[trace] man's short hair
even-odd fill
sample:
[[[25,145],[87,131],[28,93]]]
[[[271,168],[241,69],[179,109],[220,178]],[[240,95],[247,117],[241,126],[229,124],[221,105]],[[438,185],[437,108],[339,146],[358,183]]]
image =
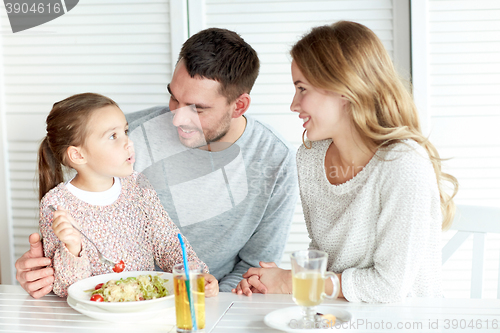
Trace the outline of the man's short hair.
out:
[[[183,61],[190,76],[194,77],[198,75],[205,78],[217,81],[220,83],[219,93],[227,98],[229,104],[231,103],[244,93],[250,93],[259,71],[259,60],[256,51],[236,33],[226,29],[214,28],[210,28],[201,31],[190,37],[183,45],[179,57],[179,61]]]

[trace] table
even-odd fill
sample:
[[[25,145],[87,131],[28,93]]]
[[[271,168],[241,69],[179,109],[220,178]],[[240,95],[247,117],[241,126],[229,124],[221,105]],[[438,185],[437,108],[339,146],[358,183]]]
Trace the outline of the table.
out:
[[[441,299],[411,298],[401,303],[383,304],[350,303],[343,300],[324,301],[324,305],[334,306],[348,311],[354,316],[349,325],[330,331],[384,332],[500,332],[500,299]],[[20,286],[0,285],[0,332],[137,332],[176,332],[171,324],[155,323],[117,324],[94,320],[77,312],[67,305],[65,298],[50,294],[40,299],[32,299]],[[278,309],[294,305],[290,295],[265,295],[255,294],[250,297],[228,293],[221,293],[216,298],[206,298],[206,332],[221,333],[275,333],[279,332],[266,326],[263,320],[266,314]]]

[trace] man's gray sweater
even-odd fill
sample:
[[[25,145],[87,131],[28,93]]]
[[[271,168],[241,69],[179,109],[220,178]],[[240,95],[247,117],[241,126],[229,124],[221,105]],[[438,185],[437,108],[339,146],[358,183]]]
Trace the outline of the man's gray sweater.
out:
[[[156,107],[127,115],[130,136],[135,145],[136,157],[135,169],[145,174],[154,186],[165,209],[199,256],[208,266],[211,272],[219,281],[221,291],[229,291],[237,285],[248,268],[258,266],[259,261],[269,261],[280,262],[288,234],[298,196],[298,186],[294,152],[272,129],[246,115],[247,123],[244,133],[233,145],[221,151],[215,152],[188,148],[180,143],[176,128],[172,123],[172,114],[167,107]]]

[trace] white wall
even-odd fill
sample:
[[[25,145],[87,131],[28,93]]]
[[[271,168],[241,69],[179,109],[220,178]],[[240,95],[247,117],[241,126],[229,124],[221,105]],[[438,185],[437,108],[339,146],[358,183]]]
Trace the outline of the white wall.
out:
[[[500,137],[497,132],[500,127],[500,102],[497,97],[500,86],[500,2],[487,0],[448,1],[431,0],[427,1],[412,1],[412,55],[415,98],[425,123],[424,130],[445,160],[442,169],[458,178],[460,188],[455,200],[456,204],[500,206]],[[472,262],[472,236],[443,267],[444,292],[446,297],[469,297]],[[496,298],[500,248],[500,234],[490,234],[486,236],[485,265],[485,279],[483,297]],[[456,233],[451,231],[443,234],[443,245]]]
[[[500,85],[500,2],[488,0],[448,1],[430,0],[428,13],[429,31],[428,39],[429,51],[429,82],[430,138],[435,144],[443,158],[453,158],[444,163],[445,169],[457,177],[460,184],[460,189],[456,199],[457,204],[500,206],[500,101],[499,97]],[[445,295],[457,297],[469,297],[470,272],[472,268],[471,254],[472,236],[461,250],[456,253],[443,267],[445,286]],[[500,234],[489,234],[486,239],[484,298],[496,298],[500,248]],[[445,238],[452,237],[451,231]]]
[[[7,156],[7,128],[5,119],[4,86],[4,80],[2,73],[4,72],[3,65],[3,35],[0,33],[0,212],[4,212],[0,216],[0,272],[11,272],[11,264],[13,257],[13,244],[10,240],[10,235],[12,235],[11,213],[10,196],[9,190],[10,186],[8,179],[8,166],[7,159],[2,157]],[[0,283],[2,283],[2,277],[0,273]],[[5,283],[8,279],[4,279]]]

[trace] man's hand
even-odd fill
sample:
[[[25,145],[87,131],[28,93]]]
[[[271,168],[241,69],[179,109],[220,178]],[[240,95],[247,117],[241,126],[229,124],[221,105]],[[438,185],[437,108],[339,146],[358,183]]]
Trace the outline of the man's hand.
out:
[[[258,293],[287,294],[292,293],[292,282],[291,271],[278,268],[275,263],[258,262],[261,268],[251,268],[242,276],[244,278],[232,292],[249,296],[254,292]]]
[[[242,279],[234,289],[232,289],[232,292],[237,294],[239,295],[244,294],[249,297],[252,293],[265,293],[267,290],[264,285],[260,283],[259,279],[257,275],[252,275],[252,276],[246,279]],[[261,291],[255,288],[253,285],[258,285],[261,284],[264,291]]]
[[[205,281],[205,297],[213,297],[217,296],[219,292],[219,288],[218,281],[213,275],[206,273],[204,274],[203,274]]]
[[[44,257],[42,244],[38,233],[34,233],[29,236],[30,250],[21,256],[16,262],[15,266],[17,271],[16,278],[24,290],[26,290],[33,298],[39,298],[45,295],[51,291],[54,280],[54,272],[52,268],[46,266],[51,265],[51,260]]]

